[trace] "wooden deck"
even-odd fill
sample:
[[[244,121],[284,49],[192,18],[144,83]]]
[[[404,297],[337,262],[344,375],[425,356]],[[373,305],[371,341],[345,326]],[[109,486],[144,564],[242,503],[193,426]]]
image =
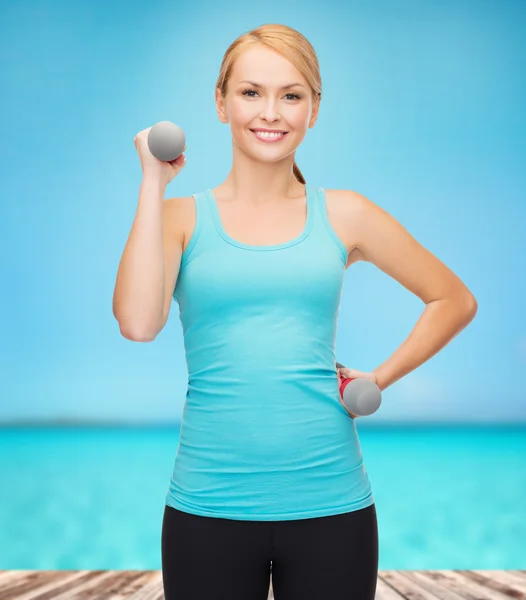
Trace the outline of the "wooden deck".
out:
[[[128,571],[42,571],[13,570],[0,572],[0,600],[164,600],[161,570],[147,571],[132,570]],[[513,599],[526,600],[526,570],[457,570],[389,571],[379,571],[376,600],[506,600]],[[272,586],[269,587],[269,600],[274,600]]]

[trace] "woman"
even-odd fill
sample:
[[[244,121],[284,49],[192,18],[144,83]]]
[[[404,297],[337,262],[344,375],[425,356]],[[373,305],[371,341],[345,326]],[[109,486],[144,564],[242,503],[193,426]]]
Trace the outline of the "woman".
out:
[[[281,25],[265,25],[239,37],[225,52],[216,88],[218,118],[231,128],[234,165],[222,185],[188,197],[164,200],[165,185],[184,168],[185,156],[164,164],[149,154],[146,129],[134,138],[144,172],[136,217],[119,267],[113,309],[125,338],[151,342],[166,324],[173,296],[179,305],[189,375],[188,388],[175,464],[167,494],[162,530],[162,573],[166,600],[265,600],[271,579],[276,600],[372,600],[375,595],[378,566],[378,535],[374,499],[363,460],[353,415],[347,413],[339,394],[334,346],[344,269],[357,260],[370,261],[421,298],[427,306],[414,331],[392,357],[370,374],[346,369],[341,375],[370,377],[383,390],[429,358],[466,326],[476,312],[475,298],[459,279],[388,214],[358,192],[309,186],[295,163],[295,151],[317,118],[321,97],[321,80],[315,50],[299,32]]]

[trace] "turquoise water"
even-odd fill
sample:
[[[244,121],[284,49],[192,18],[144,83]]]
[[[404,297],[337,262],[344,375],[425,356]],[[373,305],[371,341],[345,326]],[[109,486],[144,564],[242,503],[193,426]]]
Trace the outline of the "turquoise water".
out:
[[[160,538],[164,502],[178,442],[179,428],[178,424],[169,427],[105,428],[0,428],[0,569],[161,569]],[[526,427],[369,426],[357,425],[365,463],[375,498],[379,525],[380,569],[526,569]]]

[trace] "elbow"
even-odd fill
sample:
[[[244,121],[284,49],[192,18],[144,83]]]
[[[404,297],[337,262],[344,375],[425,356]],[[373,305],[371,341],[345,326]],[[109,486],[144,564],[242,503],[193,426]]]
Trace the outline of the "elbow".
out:
[[[477,312],[478,308],[478,304],[475,297],[470,293],[469,293],[461,300],[461,304],[464,308],[466,315],[470,321],[474,318]]]
[[[145,343],[147,342],[151,342],[155,340],[157,334],[152,334],[138,331],[128,330],[121,328],[120,330],[121,334],[125,339],[136,342],[141,342]]]
[[[151,342],[155,340],[162,327],[157,327],[157,324],[137,322],[137,319],[124,318],[124,315],[120,314],[118,315],[114,304],[113,315],[117,322],[118,322],[120,333],[125,339],[136,342]]]
[[[474,317],[477,312],[478,308],[478,304],[476,299],[470,292],[470,294],[467,301],[467,308],[468,312],[472,314]]]
[[[123,323],[119,322],[119,327],[121,335],[126,339],[132,341],[137,342],[141,342],[145,343],[154,341],[158,334],[157,330],[155,331],[137,328],[133,328],[129,326],[125,326]]]
[[[478,309],[478,305],[476,299],[470,291],[462,291],[457,293],[451,294],[440,299],[447,302],[456,307],[459,312],[464,313],[469,316],[473,316],[474,317]]]

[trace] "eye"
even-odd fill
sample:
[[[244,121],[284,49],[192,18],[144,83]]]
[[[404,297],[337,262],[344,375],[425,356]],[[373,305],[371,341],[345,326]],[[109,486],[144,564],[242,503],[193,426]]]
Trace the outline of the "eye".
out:
[[[252,98],[255,96],[248,95],[252,93],[257,93],[257,91],[253,89],[246,89],[244,90],[243,90],[242,94],[247,96],[248,97]],[[301,96],[295,93],[287,93],[286,96],[292,96],[291,100],[292,99],[301,99]]]
[[[242,93],[243,95],[247,95],[249,97],[254,97],[248,95],[252,93],[257,93],[256,90],[250,89],[244,89]]]

